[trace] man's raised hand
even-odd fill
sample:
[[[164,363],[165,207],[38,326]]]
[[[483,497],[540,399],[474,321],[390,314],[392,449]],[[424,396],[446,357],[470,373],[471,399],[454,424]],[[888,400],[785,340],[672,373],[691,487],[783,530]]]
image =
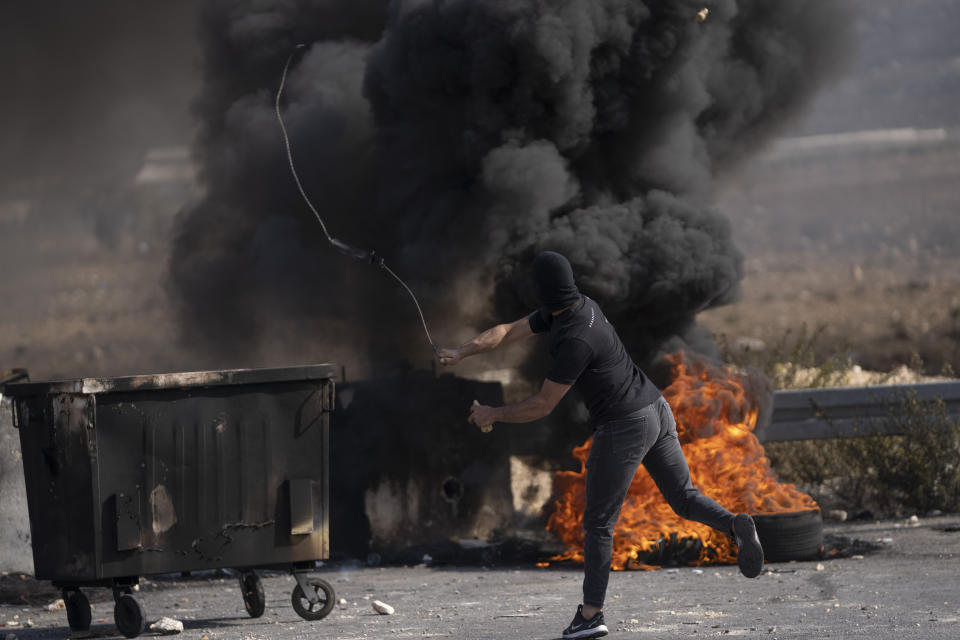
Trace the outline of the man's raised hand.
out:
[[[440,348],[437,353],[437,359],[442,366],[451,366],[460,361],[463,357],[459,349],[453,348]]]

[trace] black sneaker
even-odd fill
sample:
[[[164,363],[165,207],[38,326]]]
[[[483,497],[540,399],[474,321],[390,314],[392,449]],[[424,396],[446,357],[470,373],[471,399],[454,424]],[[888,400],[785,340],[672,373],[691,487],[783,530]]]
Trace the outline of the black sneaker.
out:
[[[738,548],[737,557],[739,567],[742,574],[750,579],[759,575],[762,570],[764,559],[763,550],[758,537],[753,519],[744,512],[735,516],[733,527],[734,538]]]
[[[582,614],[582,605],[579,605],[575,616],[571,623],[563,632],[563,639],[576,639],[597,638],[608,635],[608,630],[604,623],[603,612],[598,612],[591,620],[586,620]]]

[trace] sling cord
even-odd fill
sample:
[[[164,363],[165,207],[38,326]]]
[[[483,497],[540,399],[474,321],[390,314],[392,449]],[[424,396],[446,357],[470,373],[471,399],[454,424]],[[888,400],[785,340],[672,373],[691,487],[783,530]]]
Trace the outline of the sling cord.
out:
[[[321,216],[309,198],[301,182],[295,167],[289,137],[281,113],[280,106],[281,98],[290,64],[298,51],[306,47],[302,44],[298,44],[288,58],[284,67],[275,101],[275,111],[281,130],[286,150],[287,157],[290,169],[301,196],[318,221],[328,242],[336,249],[345,255],[377,266],[385,270],[391,276],[408,292],[416,307],[428,341],[436,354],[438,350],[430,334],[420,305],[416,297],[407,284],[386,265],[384,259],[373,251],[364,250],[349,245],[331,236]]]

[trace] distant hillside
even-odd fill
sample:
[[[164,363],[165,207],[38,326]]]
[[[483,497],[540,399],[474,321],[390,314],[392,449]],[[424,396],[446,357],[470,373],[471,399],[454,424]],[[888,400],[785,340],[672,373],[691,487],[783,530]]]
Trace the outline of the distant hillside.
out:
[[[788,134],[794,135],[902,127],[926,128],[960,126],[960,2],[953,0],[852,0],[858,11],[857,32],[860,38],[855,59],[848,70],[831,86],[822,91],[815,101],[808,116],[800,120]]]

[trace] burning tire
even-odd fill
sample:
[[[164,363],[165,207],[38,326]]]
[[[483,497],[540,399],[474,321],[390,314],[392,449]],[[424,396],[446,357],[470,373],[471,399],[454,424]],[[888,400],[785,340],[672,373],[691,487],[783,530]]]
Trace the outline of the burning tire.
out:
[[[820,509],[765,515],[754,515],[753,517],[764,554],[766,562],[783,562],[793,560],[808,560],[817,558],[821,550],[823,538],[823,524]]]

